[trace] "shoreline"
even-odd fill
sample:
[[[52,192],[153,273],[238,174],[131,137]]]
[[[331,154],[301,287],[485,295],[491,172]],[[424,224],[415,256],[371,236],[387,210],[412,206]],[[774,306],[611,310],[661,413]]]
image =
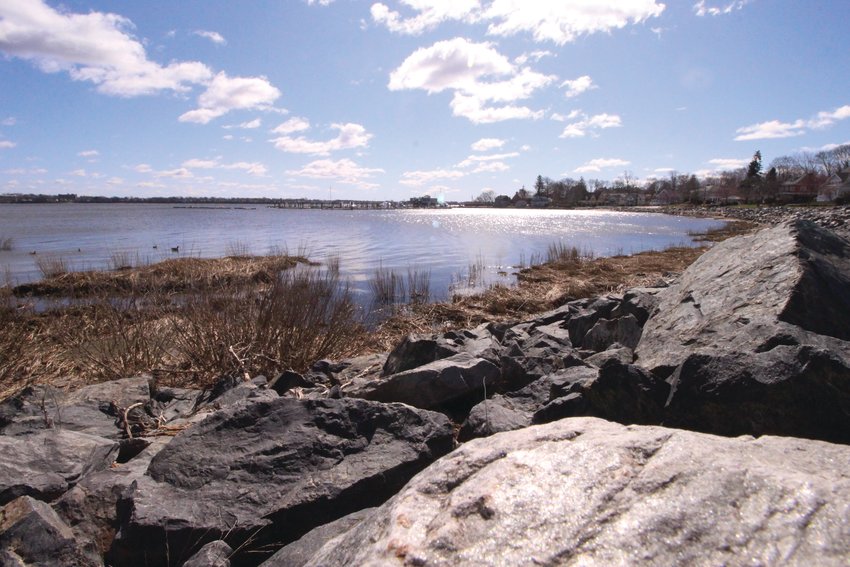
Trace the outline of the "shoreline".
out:
[[[516,284],[509,286],[498,285],[473,295],[457,296],[448,301],[405,305],[393,309],[391,314],[373,328],[366,328],[352,318],[346,319],[347,339],[336,346],[315,352],[318,358],[347,357],[389,351],[408,334],[441,332],[472,327],[481,323],[515,321],[558,307],[570,301],[645,286],[667,285],[706,251],[708,246],[650,251],[627,256],[583,258],[575,254],[518,271]],[[138,314],[136,299],[130,299],[135,318],[131,323],[118,316],[89,313],[81,308],[60,310],[54,321],[37,314],[14,330],[9,321],[21,323],[11,304],[5,310],[2,342],[11,348],[23,341],[28,345],[15,361],[9,352],[0,366],[0,399],[5,399],[26,384],[61,383],[64,390],[135,372],[161,372],[176,386],[205,386],[216,376],[237,370],[239,357],[226,351],[234,344],[219,346],[225,354],[213,353],[209,345],[205,356],[222,366],[217,370],[207,361],[202,372],[196,363],[182,362],[169,355],[165,366],[141,344],[146,335],[175,327],[174,318],[181,315],[170,306],[148,320]],[[811,217],[831,229],[850,227],[850,207],[809,208],[667,207],[657,212],[687,216],[707,216],[733,221],[727,228],[702,235],[703,242],[715,242],[790,218]],[[142,271],[156,271],[157,265],[105,273],[105,277],[116,279],[112,284],[91,281],[88,277],[70,276],[59,289],[69,290],[83,281],[91,289],[127,290],[139,285],[141,303],[156,304],[150,291],[165,281],[169,290],[169,304],[175,293],[185,293],[186,287],[166,278],[150,285],[137,275]],[[258,289],[269,284],[269,268],[261,263],[260,268],[253,272],[237,267],[221,278],[209,277],[205,289],[214,288],[220,281],[250,283]],[[212,298],[205,297],[202,302],[210,307],[203,324],[210,325],[221,318],[211,309]],[[113,334],[125,344],[117,352],[101,338]],[[109,356],[122,357],[121,367],[107,370]],[[226,293],[245,295],[246,290],[232,286],[220,288]],[[233,317],[240,318],[237,298],[231,298]],[[97,327],[107,320],[113,321],[111,328]],[[312,364],[304,353],[299,364]],[[275,369],[264,364],[265,373]],[[51,284],[41,287],[50,292]],[[221,333],[211,326],[210,333]],[[88,359],[98,357],[96,364]],[[215,325],[228,325],[225,320]],[[165,356],[160,345],[157,351]],[[184,353],[189,360],[195,356]],[[146,361],[154,366],[144,367]]]

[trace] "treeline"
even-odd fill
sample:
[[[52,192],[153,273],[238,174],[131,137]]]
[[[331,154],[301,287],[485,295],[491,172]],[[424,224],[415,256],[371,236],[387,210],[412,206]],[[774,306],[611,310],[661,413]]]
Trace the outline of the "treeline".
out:
[[[778,157],[764,167],[761,152],[756,150],[748,166],[699,176],[692,173],[671,172],[665,176],[639,180],[628,171],[613,181],[594,179],[563,178],[558,181],[538,174],[532,191],[522,187],[512,195],[497,195],[492,191],[485,191],[474,200],[475,204],[505,206],[569,206],[604,204],[623,205],[720,202],[770,203],[780,200],[812,200],[817,193],[817,188],[837,173],[843,180],[850,175],[850,143],[817,152],[802,152]],[[797,196],[784,192],[788,185],[797,182],[808,189]]]

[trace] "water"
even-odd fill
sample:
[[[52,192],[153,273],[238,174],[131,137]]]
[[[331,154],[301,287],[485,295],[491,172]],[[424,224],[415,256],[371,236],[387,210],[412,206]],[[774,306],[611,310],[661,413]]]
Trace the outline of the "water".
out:
[[[280,210],[260,206],[243,208],[182,208],[166,204],[93,204],[17,205],[0,204],[0,239],[12,237],[14,242],[12,251],[0,251],[0,274],[16,284],[34,281],[42,277],[35,259],[48,255],[61,256],[72,270],[111,269],[115,255],[149,263],[178,256],[219,257],[240,250],[260,255],[276,249],[305,250],[311,259],[319,261],[337,255],[343,273],[357,294],[368,294],[369,284],[379,266],[399,271],[406,276],[408,270],[430,271],[432,298],[446,298],[450,287],[462,291],[472,266],[484,266],[484,284],[510,280],[520,265],[545,254],[551,243],[561,242],[600,257],[691,244],[689,233],[721,226],[722,221],[647,213],[592,210],[478,209],[359,211],[325,210]]]

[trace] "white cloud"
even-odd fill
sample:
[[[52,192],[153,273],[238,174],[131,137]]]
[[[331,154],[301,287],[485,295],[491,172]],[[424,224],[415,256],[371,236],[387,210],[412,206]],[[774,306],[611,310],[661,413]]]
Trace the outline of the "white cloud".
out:
[[[565,95],[568,99],[579,95],[589,90],[598,88],[598,86],[594,84],[590,76],[585,75],[573,80],[566,80],[559,86],[567,88]]]
[[[84,150],[86,151],[82,151],[77,154],[80,157],[95,157],[99,156],[99,152],[96,150]]]
[[[728,170],[734,170],[747,166],[750,160],[733,158],[716,158],[708,161],[708,163],[714,167],[715,171]]]
[[[194,177],[192,173],[188,168],[182,167],[177,169],[155,172],[155,177],[160,178],[189,178]]]
[[[450,105],[455,116],[465,117],[474,123],[488,123],[517,118],[541,118],[543,111],[534,111],[526,107],[512,105],[492,106],[492,103],[505,103],[528,98],[537,90],[556,80],[554,76],[540,74],[528,68],[516,68],[506,57],[499,53],[488,43],[474,43],[462,37],[438,42],[429,47],[418,49],[390,74],[389,90],[421,89],[431,94],[449,90],[455,92]]]
[[[579,173],[599,172],[603,169],[607,169],[617,167],[624,167],[630,164],[631,162],[625,160],[614,158],[596,158],[575,169],[574,172]]]
[[[480,10],[480,4],[478,0],[400,0],[400,3],[418,14],[406,18],[396,11],[391,10],[386,4],[376,3],[371,6],[372,20],[387,27],[391,32],[413,35],[417,35],[434,28],[445,21],[454,20],[463,20],[472,21],[476,12]]]
[[[529,53],[525,53],[515,58],[514,62],[520,65],[524,65],[526,63],[530,60],[532,60],[536,62],[541,60],[542,58],[552,56],[556,54],[547,50],[536,50]]]
[[[562,138],[570,138],[583,137],[587,135],[598,136],[599,130],[622,126],[622,119],[617,115],[605,113],[591,116],[584,115],[583,120],[568,124],[560,136]]]
[[[790,123],[773,120],[743,127],[736,130],[735,141],[743,141],[765,139],[785,138],[803,135],[810,129],[825,129],[835,124],[836,122],[850,118],[850,105],[844,105],[832,111],[821,111],[808,120],[798,119]]]
[[[751,0],[737,0],[716,6],[708,6],[706,0],[701,0],[692,6],[694,11],[700,17],[708,15],[713,16],[723,15],[732,13],[734,11],[742,9]]]
[[[202,37],[211,41],[216,44],[222,45],[226,45],[227,42],[223,36],[217,32],[213,31],[199,30],[193,31],[193,34]]]
[[[503,162],[499,161],[492,161],[494,162],[483,163],[479,164],[473,171],[473,173],[492,173],[503,172],[508,170],[511,168]]]
[[[373,20],[394,32],[415,35],[431,29],[446,21],[459,21],[467,23],[489,22],[488,34],[499,36],[510,36],[527,31],[538,42],[550,41],[562,46],[582,35],[610,31],[660,16],[666,6],[653,0],[612,0],[604,3],[591,0],[576,0],[568,2],[554,2],[550,0],[494,0],[484,5],[476,0],[399,0],[413,15],[405,17],[381,3],[373,4],[371,10]]]
[[[354,185],[366,189],[376,188],[376,184],[365,181],[378,173],[384,173],[384,169],[376,168],[366,168],[358,165],[350,159],[343,159],[336,161],[327,159],[312,161],[298,170],[287,170],[286,174],[321,179],[335,179],[342,183]]]
[[[327,6],[333,2],[335,0],[307,0],[307,5],[312,5],[317,4],[323,6]]]
[[[353,123],[333,124],[330,127],[339,131],[337,137],[327,141],[312,141],[300,136],[296,138],[285,135],[271,140],[277,149],[291,153],[301,153],[319,155],[327,155],[334,151],[363,147],[367,147],[369,141],[373,136],[361,125]],[[274,130],[276,131],[288,123],[284,123]],[[297,123],[289,127],[301,127]]]
[[[8,117],[0,121],[0,125],[5,126],[13,126],[17,123],[17,119],[14,117]]]
[[[567,115],[563,115],[559,113],[553,113],[550,118],[555,121],[564,122],[569,120],[573,120],[583,115],[585,116],[582,111],[577,109],[578,110],[573,110]]]
[[[805,134],[805,122],[802,120],[798,120],[793,123],[784,123],[777,120],[773,120],[740,128],[736,130],[737,135],[734,139],[737,141],[783,138],[798,136]]]
[[[70,174],[71,175],[79,177],[86,177],[87,173],[85,169],[78,169],[71,171]]]
[[[117,177],[111,177],[111,178],[107,180],[107,184],[115,186],[117,185],[121,185],[125,182],[122,178],[115,176]]]
[[[212,169],[235,170],[243,170],[252,175],[259,176],[265,176],[267,172],[267,168],[262,164],[258,162],[238,162],[230,164],[222,164],[218,158],[210,160],[208,159],[192,159],[185,161],[181,164],[182,168],[191,169]]]
[[[499,161],[519,156],[519,152],[511,152],[509,153],[482,155],[472,155],[467,158],[458,164],[457,167],[463,168],[472,166],[477,163],[486,162]]]
[[[194,122],[204,124],[233,110],[242,109],[252,109],[267,110],[271,108],[272,103],[280,97],[281,92],[264,77],[229,77],[225,72],[219,72],[208,85],[206,91],[199,96],[198,100],[199,108],[185,113],[178,118],[182,122]]]
[[[622,28],[631,23],[640,23],[652,17],[659,17],[666,6],[653,0],[621,0],[602,2],[591,0],[581,0],[569,2],[553,2],[549,0],[494,0],[483,14],[483,18],[493,21],[487,30],[490,35],[509,36],[522,32],[530,32],[536,42],[551,41],[558,45],[570,42],[580,36]]]
[[[811,128],[818,129],[829,127],[838,121],[850,118],[850,105],[845,105],[831,112],[823,111],[819,112],[815,117],[808,122],[808,126]]]
[[[438,179],[457,179],[465,176],[467,174],[461,171],[440,169],[442,170],[418,171],[412,171],[403,173],[399,183],[410,186],[421,186],[432,182]]]
[[[240,123],[237,127],[244,129],[254,129],[259,128],[262,124],[261,118],[257,118],[253,120]]]
[[[308,130],[310,127],[310,122],[306,119],[298,117],[293,117],[273,129],[271,132],[285,135],[297,132]]]
[[[138,164],[133,168],[136,172],[141,173],[149,173],[153,171],[152,167],[150,165],[146,164]]]
[[[0,149],[10,149],[16,147],[17,144],[13,142],[5,140],[0,140]]]
[[[29,0],[25,2],[5,1],[0,7],[0,50],[11,56],[34,62],[42,71],[51,73],[65,70],[75,80],[93,82],[101,93],[122,96],[136,96],[166,90],[185,92],[193,85],[208,80],[212,73],[206,65],[198,62],[174,62],[164,66],[149,60],[142,44],[128,32],[134,27],[131,21],[119,15],[93,11],[83,14],[56,11],[41,0]]]
[[[487,151],[491,149],[495,149],[503,147],[505,143],[505,140],[494,138],[482,138],[477,141],[471,145],[471,149],[475,151]]]

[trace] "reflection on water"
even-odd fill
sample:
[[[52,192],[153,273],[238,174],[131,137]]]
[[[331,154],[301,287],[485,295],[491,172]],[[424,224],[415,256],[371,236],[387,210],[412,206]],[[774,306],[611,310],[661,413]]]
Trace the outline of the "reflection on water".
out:
[[[687,233],[720,226],[723,222],[655,214],[591,210],[473,209],[365,211],[206,208],[202,209],[175,208],[171,205],[135,204],[61,204],[53,205],[0,205],[0,238],[14,238],[13,251],[0,251],[0,274],[4,272],[17,284],[39,279],[36,255],[61,255],[73,269],[109,269],[117,257],[131,257],[147,263],[178,256],[219,257],[238,249],[260,255],[276,249],[305,250],[313,260],[338,256],[342,272],[357,293],[365,293],[378,265],[406,274],[409,269],[431,272],[431,297],[444,298],[451,283],[471,279],[485,284],[509,277],[523,261],[543,256],[552,242],[561,242],[600,257],[692,243]]]

